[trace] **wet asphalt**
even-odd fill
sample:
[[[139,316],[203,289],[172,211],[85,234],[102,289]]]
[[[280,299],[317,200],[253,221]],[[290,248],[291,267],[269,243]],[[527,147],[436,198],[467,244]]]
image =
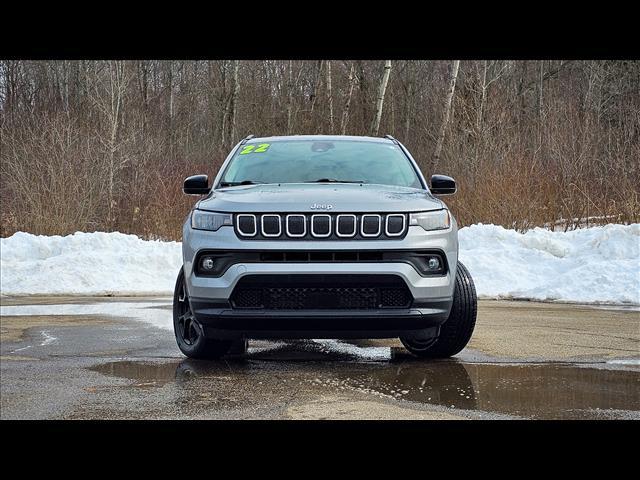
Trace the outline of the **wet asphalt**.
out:
[[[480,302],[477,330],[468,348],[450,360],[422,361],[409,355],[397,340],[355,341],[318,340],[284,341],[250,341],[248,353],[213,362],[186,359],[177,349],[170,326],[169,298],[3,298],[0,320],[0,419],[513,419],[640,419],[640,313],[637,309],[603,308],[523,302]]]

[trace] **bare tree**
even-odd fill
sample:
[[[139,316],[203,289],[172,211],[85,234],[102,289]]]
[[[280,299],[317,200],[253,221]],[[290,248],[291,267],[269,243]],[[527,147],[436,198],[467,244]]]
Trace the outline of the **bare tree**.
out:
[[[329,133],[333,133],[334,128],[333,105],[332,87],[331,78],[331,61],[327,59],[326,66],[326,81],[327,97],[327,101],[329,112],[329,122],[330,128]]]
[[[434,172],[439,162],[444,142],[446,130],[449,122],[453,97],[455,92],[456,82],[460,64],[460,60],[454,60],[452,66],[451,73],[449,81],[449,85],[447,90],[440,129],[437,139],[432,161],[430,167],[430,171]]]
[[[349,114],[350,105],[356,78],[354,64],[352,63],[350,67],[348,79],[348,92],[346,97],[344,106],[343,111],[341,123],[341,135],[345,135]]]
[[[287,109],[287,114],[286,133],[291,135],[292,121],[293,95],[294,86],[293,83],[293,62],[289,59],[288,65],[287,104],[286,111]]]
[[[126,157],[121,160],[116,157],[120,145],[119,138],[119,132],[123,119],[123,109],[124,99],[131,76],[123,61],[110,61],[107,66],[106,81],[102,80],[102,69],[97,66],[94,71],[94,89],[93,98],[94,104],[103,114],[106,120],[107,137],[98,134],[98,138],[106,148],[108,164],[107,169],[107,181],[108,189],[107,204],[108,208],[107,225],[112,228],[114,221],[114,210],[117,204],[115,192],[116,180],[118,173],[124,166],[126,162]]]
[[[376,113],[371,125],[370,132],[371,136],[377,136],[378,134],[381,119],[384,101],[385,94],[391,70],[391,60],[386,60],[385,62],[384,69],[381,81],[379,86],[377,99],[376,104]]]
[[[368,135],[387,131],[401,136],[424,171],[436,168],[455,177],[462,188],[448,203],[460,225],[482,221],[520,229],[553,224],[569,229],[586,223],[640,222],[640,88],[640,62],[618,60],[596,61],[474,61],[463,64],[441,61],[401,61],[393,63],[393,77],[385,78],[384,61],[259,60],[237,62],[233,60],[201,61],[0,60],[0,236],[10,235],[19,230],[45,234],[64,234],[80,230],[116,230],[154,237],[179,238],[182,220],[192,201],[181,194],[180,179],[195,172],[214,174],[241,132],[265,135],[329,132]]]
[[[230,100],[230,118],[229,122],[230,128],[229,143],[232,144],[236,141],[236,117],[238,97],[240,87],[239,80],[239,60],[234,61],[233,80],[233,89],[232,94]]]

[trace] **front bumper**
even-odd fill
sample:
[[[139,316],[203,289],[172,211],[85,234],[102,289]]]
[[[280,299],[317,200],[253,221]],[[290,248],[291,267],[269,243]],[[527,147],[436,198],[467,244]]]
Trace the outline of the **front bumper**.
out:
[[[183,234],[184,275],[193,313],[203,325],[208,336],[220,338],[377,338],[393,337],[413,331],[436,329],[448,318],[452,302],[458,250],[456,226],[444,231],[426,232],[419,226],[409,227],[407,235],[400,240],[298,242],[278,241],[243,241],[237,238],[233,229],[224,227],[216,232],[193,230],[186,223]],[[395,275],[405,282],[414,300],[411,308],[370,310],[252,310],[232,309],[228,302],[240,279],[249,275],[288,275],[292,274],[327,275]],[[405,263],[364,263],[240,263],[232,265],[219,277],[196,276],[194,272],[194,260],[199,251],[212,248],[218,250],[299,250],[303,251],[324,250],[439,250],[445,254],[450,270],[443,276],[422,276],[412,265]]]
[[[306,310],[302,311],[276,310],[245,311],[219,307],[213,304],[192,299],[191,304],[194,314],[204,327],[206,336],[213,338],[253,338],[257,339],[280,338],[393,338],[401,335],[424,334],[425,330],[432,329],[432,335],[437,335],[438,327],[448,319],[452,299],[430,302],[419,308],[374,310]]]

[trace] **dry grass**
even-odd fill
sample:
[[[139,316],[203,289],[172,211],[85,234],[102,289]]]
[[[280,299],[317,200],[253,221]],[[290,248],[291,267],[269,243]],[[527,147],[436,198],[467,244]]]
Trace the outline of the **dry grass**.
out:
[[[246,134],[333,133],[328,118],[326,86],[321,62],[242,61],[234,140],[230,138],[229,114],[232,62],[111,62],[38,62],[0,61],[0,236],[5,237],[19,231],[59,236],[77,231],[119,231],[149,238],[180,239],[182,221],[196,199],[181,194],[184,177],[201,172],[213,176],[235,141]],[[451,174],[459,183],[459,194],[446,198],[460,224],[491,223],[522,230],[537,226],[558,225],[569,230],[585,223],[640,222],[640,96],[638,86],[639,62],[557,62],[463,61],[440,162],[435,173],[426,168],[432,160],[450,62],[395,62],[393,66],[379,132],[392,134],[407,146],[429,177],[433,173]],[[332,62],[334,117],[340,119],[349,97],[348,134],[367,135],[375,105],[380,62]],[[358,79],[352,89],[348,79],[352,67]]]

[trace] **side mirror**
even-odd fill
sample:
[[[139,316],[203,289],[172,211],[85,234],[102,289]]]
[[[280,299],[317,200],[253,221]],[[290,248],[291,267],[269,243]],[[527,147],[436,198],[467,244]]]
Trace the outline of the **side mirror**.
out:
[[[190,195],[205,195],[209,193],[211,189],[208,185],[208,175],[195,175],[188,177],[184,180],[183,193]]]
[[[456,193],[457,187],[454,179],[448,176],[435,174],[431,178],[431,185],[430,190],[432,194],[437,195],[448,195]]]

